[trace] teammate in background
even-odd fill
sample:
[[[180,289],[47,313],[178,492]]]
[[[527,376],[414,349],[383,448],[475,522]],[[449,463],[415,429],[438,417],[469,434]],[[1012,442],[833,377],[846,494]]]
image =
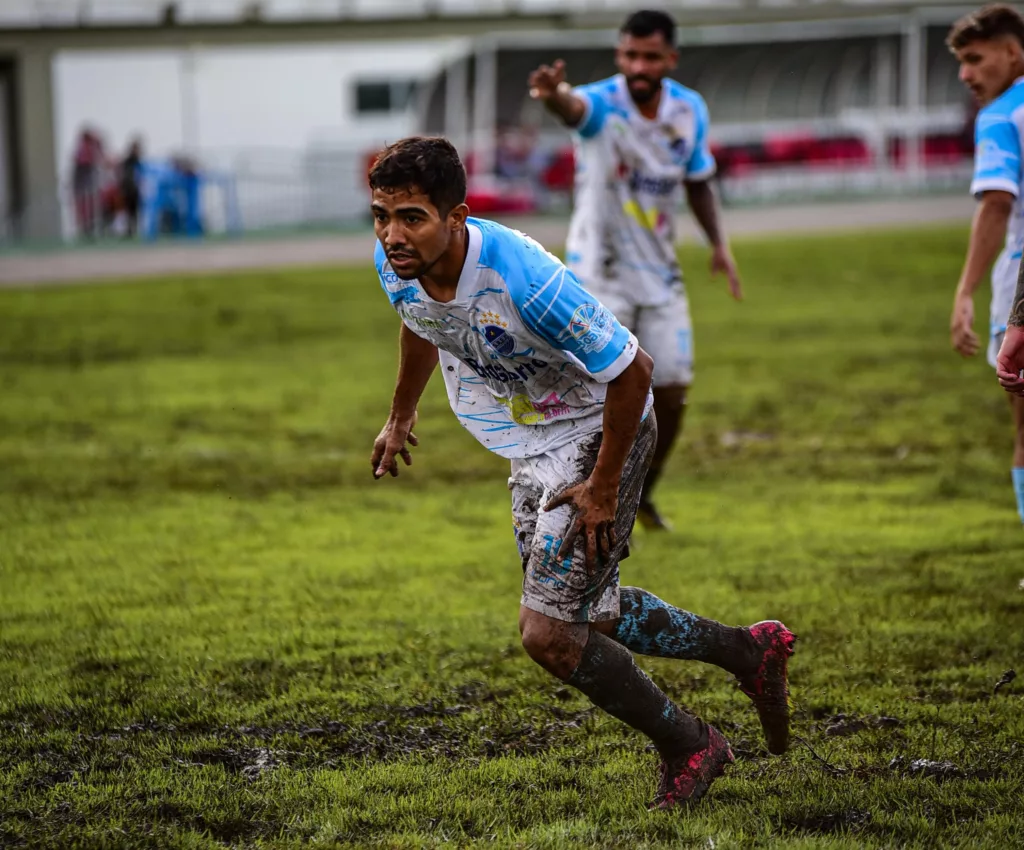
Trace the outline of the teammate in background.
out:
[[[717,167],[708,145],[709,115],[702,96],[667,77],[677,62],[675,22],[662,11],[639,11],[628,18],[621,30],[616,56],[618,76],[573,89],[565,81],[565,62],[542,66],[529,77],[530,93],[573,130],[577,167],[574,209],[566,246],[568,267],[631,330],[654,359],[654,404],[659,426],[658,444],[645,482],[638,517],[646,528],[668,528],[652,502],[653,490],[682,425],[687,391],[693,380],[693,342],[689,306],[676,253],[674,220],[684,187],[689,206],[712,246],[711,272],[725,272],[733,298],[743,298],[737,268],[720,225],[717,202],[710,183]]]
[[[995,3],[957,21],[948,34],[947,44],[960,64],[960,77],[981,105],[975,124],[975,169],[970,191],[979,201],[973,221],[966,261],[956,290],[951,320],[952,345],[964,356],[974,356],[981,346],[973,329],[974,313],[973,295],[993,262],[988,362],[1001,372],[1011,371],[997,367],[997,354],[1006,332],[1024,245],[1024,211],[1021,132],[1024,128],[1024,18],[1009,5]],[[1015,435],[1012,476],[1019,514],[1024,523],[1024,398],[1011,398]],[[1006,352],[1019,350],[1019,342],[1012,342]]]
[[[439,361],[451,406],[461,424],[488,449],[510,460],[513,524],[524,572],[519,624],[524,648],[533,660],[617,718],[650,737],[661,755],[661,781],[652,807],[666,808],[699,799],[734,758],[727,742],[716,729],[678,708],[637,666],[630,650],[648,655],[708,661],[734,674],[757,708],[771,752],[784,752],[788,742],[787,662],[796,637],[781,623],[767,620],[747,628],[729,627],[676,608],[640,588],[620,588],[618,563],[628,555],[628,540],[657,433],[651,395],[652,362],[636,340],[560,262],[529,237],[489,221],[467,217],[465,171],[453,146],[444,139],[409,138],[385,149],[369,174],[376,237],[375,262],[382,286],[402,320],[398,376],[389,417],[372,448],[373,477],[398,476],[398,457],[410,465],[418,400]]]

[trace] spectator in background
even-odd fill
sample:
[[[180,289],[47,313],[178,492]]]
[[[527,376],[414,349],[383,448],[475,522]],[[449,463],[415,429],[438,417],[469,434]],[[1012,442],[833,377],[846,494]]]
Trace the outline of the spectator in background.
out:
[[[140,202],[139,172],[142,160],[142,143],[140,138],[136,137],[131,143],[127,153],[120,164],[119,179],[121,200],[126,219],[126,229],[125,234],[127,238],[135,238],[138,228],[138,218]]]
[[[98,220],[100,216],[100,177],[105,158],[101,139],[91,127],[84,127],[81,131],[73,156],[73,171],[72,184],[77,225],[80,237],[90,239],[96,234]]]

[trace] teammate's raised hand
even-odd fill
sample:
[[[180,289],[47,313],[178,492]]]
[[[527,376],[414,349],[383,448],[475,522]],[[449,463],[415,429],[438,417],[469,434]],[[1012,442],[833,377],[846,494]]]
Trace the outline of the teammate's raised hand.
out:
[[[529,78],[530,96],[536,99],[547,100],[555,94],[560,84],[566,81],[565,62],[559,58],[551,65],[542,65],[530,74]]]
[[[418,446],[418,440],[411,430],[416,424],[417,414],[413,413],[412,417],[406,418],[391,416],[376,439],[374,444],[371,460],[374,478],[379,479],[388,473],[393,477],[397,477],[399,473],[397,459],[399,455],[407,466],[412,465],[412,457],[406,443],[414,447]]]

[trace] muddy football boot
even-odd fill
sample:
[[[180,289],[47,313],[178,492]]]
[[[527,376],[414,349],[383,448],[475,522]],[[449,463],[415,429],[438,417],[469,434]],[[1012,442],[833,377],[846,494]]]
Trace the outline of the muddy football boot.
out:
[[[789,740],[790,709],[787,668],[789,657],[793,655],[796,636],[779,621],[763,621],[750,626],[748,630],[761,653],[761,658],[757,669],[749,675],[737,678],[739,689],[751,699],[758,713],[769,751],[777,755],[786,752]]]
[[[695,753],[667,762],[662,762],[659,767],[660,781],[656,795],[649,809],[669,809],[682,805],[691,805],[699,801],[706,793],[711,783],[725,772],[726,766],[733,763],[735,759],[728,742],[714,727],[707,725],[708,743],[703,749]]]
[[[636,519],[646,530],[651,531],[659,530],[664,531],[671,531],[672,527],[660,514],[652,502],[646,500],[642,500],[639,505],[637,510]]]

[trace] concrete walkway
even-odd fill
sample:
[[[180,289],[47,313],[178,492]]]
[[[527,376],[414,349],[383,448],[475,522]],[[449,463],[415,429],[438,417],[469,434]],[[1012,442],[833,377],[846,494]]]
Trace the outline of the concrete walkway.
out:
[[[371,263],[375,239],[370,231],[363,233],[270,238],[264,240],[220,241],[205,243],[60,250],[51,253],[0,255],[0,287],[32,286],[109,281],[165,275],[201,274],[245,269]],[[733,237],[849,231],[943,223],[967,224],[973,212],[974,202],[967,195],[924,198],[733,209],[724,211],[725,229]],[[563,245],[568,221],[552,218],[521,218],[504,220],[549,246]],[[681,216],[683,240],[699,238],[695,224],[690,216]]]

